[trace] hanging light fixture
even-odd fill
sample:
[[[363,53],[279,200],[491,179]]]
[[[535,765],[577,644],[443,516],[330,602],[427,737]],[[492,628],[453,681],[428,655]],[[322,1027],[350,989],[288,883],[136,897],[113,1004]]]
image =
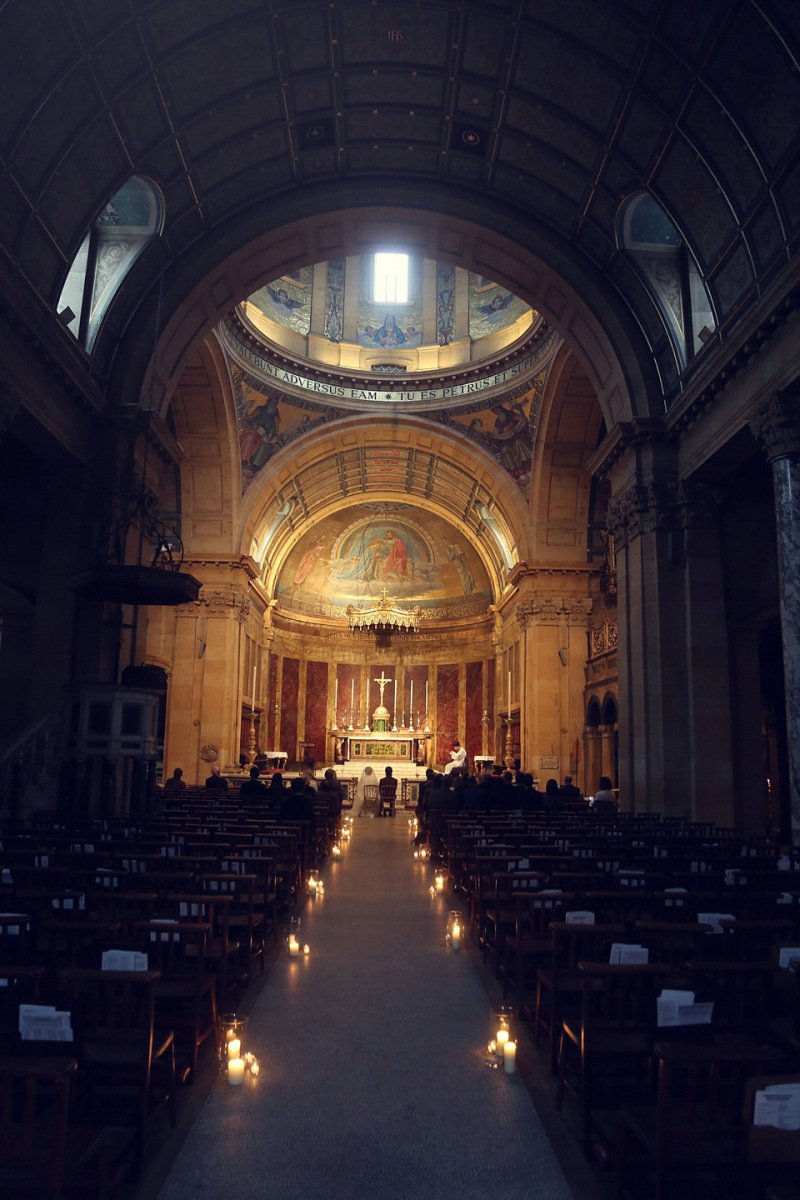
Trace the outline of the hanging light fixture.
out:
[[[405,609],[394,600],[387,597],[386,587],[382,595],[375,603],[368,607],[348,605],[347,610],[348,623],[351,635],[384,636],[395,634],[415,634],[419,632],[421,609],[418,604],[412,609]]]

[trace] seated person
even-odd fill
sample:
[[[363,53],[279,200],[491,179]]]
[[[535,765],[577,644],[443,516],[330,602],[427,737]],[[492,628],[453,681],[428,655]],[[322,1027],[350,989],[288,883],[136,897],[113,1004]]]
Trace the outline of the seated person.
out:
[[[305,779],[301,776],[291,781],[289,791],[283,798],[278,814],[278,821],[289,821],[308,820],[313,826],[314,814],[313,791],[308,787]]]
[[[187,784],[182,780],[183,772],[181,768],[177,767],[174,771],[172,776],[167,779],[164,784],[165,790],[186,790]]]
[[[444,769],[444,774],[448,774],[455,769],[460,769],[464,767],[466,762],[466,749],[462,747],[457,739],[454,740],[452,748],[450,752],[451,762],[446,765]]]
[[[211,766],[211,775],[205,780],[205,786],[207,790],[227,791],[228,787],[228,780],[221,776],[221,768],[217,763]]]
[[[562,797],[566,799],[575,799],[583,797],[581,791],[573,783],[573,777],[570,775],[565,775],[563,784],[560,789]]]
[[[283,781],[282,773],[276,770],[272,775],[267,791],[269,799],[273,800],[277,799],[282,800],[286,791]]]
[[[322,799],[327,799],[329,804],[329,815],[335,818],[340,816],[343,803],[343,791],[342,786],[337,779],[334,768],[328,768],[325,772],[322,782],[318,785],[318,796]]]
[[[393,773],[391,765],[385,768],[385,775],[379,784],[380,807],[379,816],[394,815],[397,786],[397,780],[393,778]]]
[[[240,790],[240,797],[243,799],[262,800],[266,799],[268,795],[268,791],[265,785],[259,780],[260,770],[256,765],[251,767],[249,774],[249,780],[242,784]]]
[[[612,782],[610,778],[606,776],[601,776],[599,780],[598,790],[595,794],[592,803],[592,810],[600,812],[612,812],[616,811],[617,804]]]

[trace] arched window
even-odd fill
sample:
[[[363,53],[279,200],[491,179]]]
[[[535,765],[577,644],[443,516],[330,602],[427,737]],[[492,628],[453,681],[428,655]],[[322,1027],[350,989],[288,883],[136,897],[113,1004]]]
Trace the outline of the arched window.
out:
[[[91,350],[104,315],[113,296],[133,264],[151,240],[160,234],[163,222],[163,206],[160,195],[152,183],[142,177],[132,176],[106,205],[92,224],[71,266],[59,300],[58,315],[66,327],[87,351]]]
[[[664,316],[683,369],[716,331],[716,323],[709,296],[695,262],[678,230],[655,199],[649,193],[640,193],[626,201],[620,212],[618,232],[620,246],[630,254]]]

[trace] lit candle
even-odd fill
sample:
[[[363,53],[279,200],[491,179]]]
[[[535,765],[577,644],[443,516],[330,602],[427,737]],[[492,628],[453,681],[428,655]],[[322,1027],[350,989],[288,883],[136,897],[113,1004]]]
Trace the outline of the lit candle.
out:
[[[452,928],[452,947],[455,951],[460,948],[461,934],[461,928],[459,924],[454,924]]]
[[[253,705],[255,708],[256,690],[256,676],[257,668],[254,662],[252,693]]]
[[[504,1061],[505,1073],[510,1074],[515,1073],[516,1067],[515,1063],[516,1053],[516,1043],[507,1040],[504,1047]]]
[[[435,878],[435,887],[437,892],[440,892],[444,890],[444,878],[441,874],[437,874]]]
[[[410,684],[410,704],[409,706],[410,710],[410,720],[413,725],[413,678]]]
[[[508,673],[507,690],[507,712],[510,721],[511,705],[511,672],[509,669]]]
[[[291,957],[297,957],[299,954],[299,944],[297,940],[292,936],[289,941],[289,953]]]
[[[354,704],[354,676],[351,680],[351,700],[350,704],[351,722],[351,728],[352,726],[352,715]]]
[[[426,718],[427,720],[428,706],[428,691],[429,685],[428,680],[426,680],[425,687],[425,708]]]
[[[509,1032],[505,1029],[498,1029],[496,1036],[496,1042],[499,1047],[503,1048],[509,1040]]]
[[[243,1059],[238,1057],[229,1061],[228,1068],[228,1081],[230,1085],[237,1086],[243,1083],[245,1068],[245,1063]]]
[[[310,951],[310,947],[309,944],[304,944],[303,951],[304,955],[309,955]]]
[[[396,724],[396,717],[397,695],[397,680],[395,677],[394,684],[394,692],[393,715],[393,723]]]
[[[258,1076],[260,1070],[258,1061],[254,1058],[250,1065],[250,1070],[251,1076],[255,1077]]]
[[[336,724],[338,708],[338,674],[335,680],[334,716],[334,724]]]
[[[232,1038],[228,1043],[227,1048],[228,1059],[231,1060],[238,1059],[240,1055],[241,1044],[240,1040],[236,1038]]]

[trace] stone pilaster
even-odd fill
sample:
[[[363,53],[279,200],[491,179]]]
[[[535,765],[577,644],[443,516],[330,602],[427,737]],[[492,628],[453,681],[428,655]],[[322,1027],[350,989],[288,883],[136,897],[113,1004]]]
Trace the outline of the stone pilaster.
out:
[[[779,587],[790,783],[792,838],[793,844],[800,844],[800,382],[760,402],[750,417],[750,426],[771,464],[774,488],[779,576]]]
[[[583,728],[583,697],[588,628],[593,605],[588,595],[567,590],[570,586],[589,589],[585,577],[568,575],[559,580],[555,572],[542,572],[546,586],[526,587],[515,608],[514,617],[522,633],[522,677],[525,683],[521,697],[521,754],[523,765],[541,779],[569,772],[571,765],[571,747]],[[559,764],[557,768],[551,764],[556,758]]]
[[[725,622],[718,553],[713,566],[705,569],[713,575],[713,614],[708,610],[703,555],[714,542],[714,502],[710,493],[667,473],[643,483],[636,481],[610,503],[606,520],[616,548],[618,616],[618,665],[620,685],[619,758],[621,801],[624,808],[696,817],[698,804],[713,806],[717,819],[730,819],[730,780],[715,777],[731,755],[717,745],[719,730],[730,727],[729,714],[719,708],[727,703],[724,644],[716,657],[707,655],[701,642],[715,626],[714,645]],[[716,696],[717,706],[713,714],[706,713],[704,696]]]

